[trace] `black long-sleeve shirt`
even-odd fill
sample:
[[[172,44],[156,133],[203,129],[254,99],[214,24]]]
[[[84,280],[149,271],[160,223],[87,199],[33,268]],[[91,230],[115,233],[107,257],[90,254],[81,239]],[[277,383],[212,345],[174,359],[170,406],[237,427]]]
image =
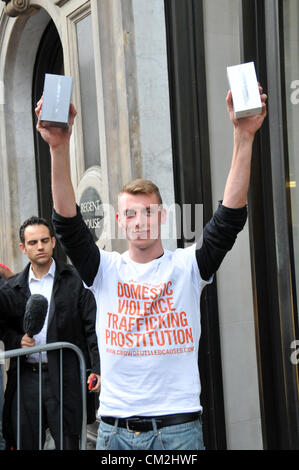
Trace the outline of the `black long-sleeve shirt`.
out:
[[[210,221],[205,225],[201,239],[197,242],[196,253],[196,257],[199,269],[202,279],[207,280],[216,272],[227,252],[231,249],[234,244],[238,234],[243,228],[246,222],[247,216],[247,207],[245,206],[239,209],[234,209],[228,208],[219,203],[218,207]],[[53,223],[56,231],[56,235],[64,248],[66,253],[69,257],[87,286],[91,286],[99,268],[100,258],[100,252],[96,244],[90,231],[83,220],[79,207],[77,205],[77,213],[74,217],[66,218],[53,211]]]

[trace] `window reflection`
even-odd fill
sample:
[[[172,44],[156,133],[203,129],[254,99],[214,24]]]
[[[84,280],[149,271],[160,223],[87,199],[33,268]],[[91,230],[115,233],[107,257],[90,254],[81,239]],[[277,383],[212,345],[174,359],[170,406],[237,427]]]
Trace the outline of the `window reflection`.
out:
[[[284,31],[285,78],[286,94],[287,125],[289,164],[289,180],[287,183],[290,193],[291,204],[294,260],[294,265],[296,277],[296,285],[297,299],[299,294],[299,135],[298,131],[299,125],[299,31],[298,27],[299,9],[299,0],[284,0],[283,4],[284,16],[283,14]]]
[[[92,21],[90,13],[89,15],[80,20],[76,25],[79,70],[80,80],[80,88],[82,112],[82,122],[83,134],[84,150],[85,170],[94,165],[100,165],[100,157],[99,136],[96,91],[96,85],[94,59],[94,51],[92,33]]]

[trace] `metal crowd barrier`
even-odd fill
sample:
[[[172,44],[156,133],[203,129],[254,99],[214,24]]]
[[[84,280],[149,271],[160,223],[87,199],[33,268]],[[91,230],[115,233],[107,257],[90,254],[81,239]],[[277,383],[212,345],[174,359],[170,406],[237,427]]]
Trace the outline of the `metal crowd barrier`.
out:
[[[86,370],[85,359],[83,353],[76,345],[66,342],[56,342],[38,346],[23,348],[0,352],[0,361],[11,358],[17,357],[17,444],[17,450],[20,450],[21,435],[20,424],[20,357],[23,356],[35,353],[39,353],[39,437],[39,450],[42,450],[42,352],[56,350],[60,349],[60,362],[59,366],[60,380],[60,449],[63,450],[63,371],[62,367],[63,361],[63,349],[68,348],[73,350],[78,356],[80,367],[80,375],[82,395],[82,423],[80,443],[80,450],[86,450],[86,437],[87,433],[86,428],[87,421],[86,408]]]

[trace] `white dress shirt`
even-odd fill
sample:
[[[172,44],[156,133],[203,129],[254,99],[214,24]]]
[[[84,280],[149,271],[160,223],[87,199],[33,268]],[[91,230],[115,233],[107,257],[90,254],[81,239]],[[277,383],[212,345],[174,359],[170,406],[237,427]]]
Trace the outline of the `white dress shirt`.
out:
[[[55,261],[52,257],[52,263],[47,274],[44,275],[41,279],[37,279],[33,272],[32,267],[30,266],[28,278],[28,283],[31,295],[36,294],[42,295],[47,298],[48,302],[48,308],[46,318],[42,330],[38,334],[33,336],[36,345],[46,344],[47,334],[47,328],[49,312],[50,303],[51,299],[54,280],[56,266]],[[28,358],[28,362],[35,363],[39,361],[39,353],[31,354]],[[47,353],[43,351],[42,356],[42,362],[47,362]]]

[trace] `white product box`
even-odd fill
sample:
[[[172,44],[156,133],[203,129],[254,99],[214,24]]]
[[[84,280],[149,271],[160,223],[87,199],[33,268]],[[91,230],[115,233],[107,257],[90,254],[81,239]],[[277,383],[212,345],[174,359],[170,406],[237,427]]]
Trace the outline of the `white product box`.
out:
[[[68,76],[51,74],[45,74],[42,109],[41,114],[41,124],[45,127],[68,127],[69,110],[71,101],[72,89],[72,77]]]
[[[251,62],[228,67],[227,68],[227,75],[232,95],[235,117],[240,118],[250,116],[256,114],[260,114],[262,110],[262,105],[256,75],[255,67],[253,62]]]

